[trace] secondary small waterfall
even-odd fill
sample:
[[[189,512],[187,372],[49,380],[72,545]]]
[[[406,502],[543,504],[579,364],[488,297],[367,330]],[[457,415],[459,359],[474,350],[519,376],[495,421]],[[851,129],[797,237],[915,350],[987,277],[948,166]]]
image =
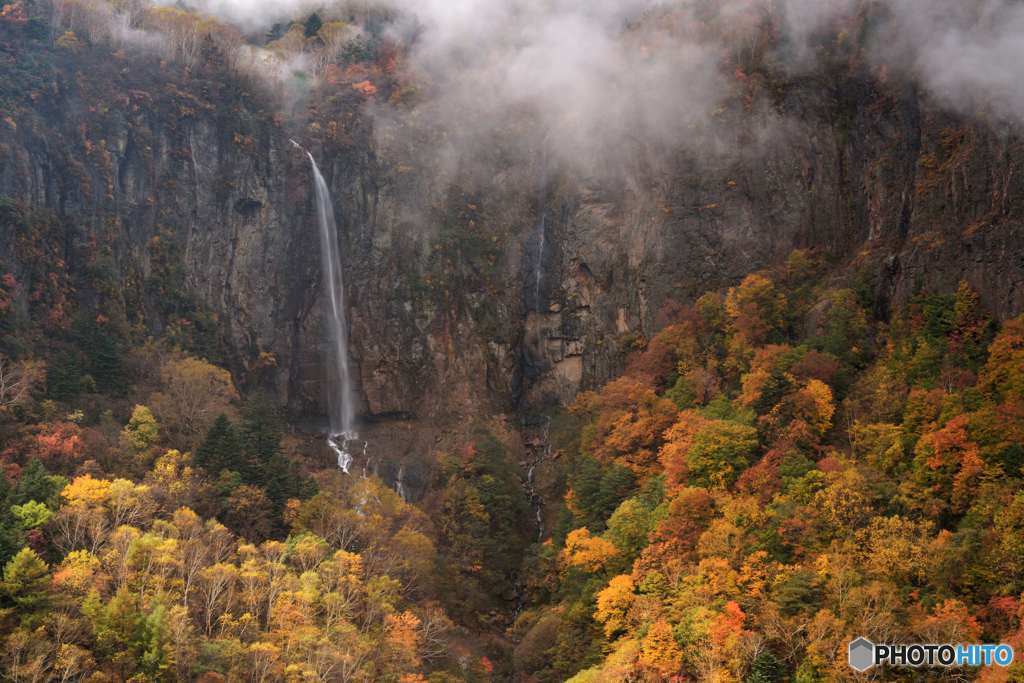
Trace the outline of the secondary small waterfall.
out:
[[[314,177],[321,252],[321,263],[325,305],[325,318],[329,343],[328,355],[327,400],[329,412],[329,424],[328,443],[336,455],[339,468],[348,474],[353,458],[349,451],[350,446],[359,437],[355,431],[355,420],[352,383],[348,354],[348,328],[346,315],[343,278],[341,270],[337,228],[329,189],[311,153],[307,151]]]
[[[395,484],[395,490],[398,495],[403,501],[408,502],[407,495],[404,484],[404,464],[400,464],[397,474]]]
[[[534,298],[535,310],[541,312],[546,309],[543,300],[542,286],[543,280],[543,270],[544,254],[546,234],[546,206],[541,205],[541,216],[537,230],[538,235],[537,238],[538,245],[536,257],[534,277]]]
[[[536,229],[536,242],[537,246],[534,263],[533,282],[534,287],[533,296],[534,311],[544,312],[548,309],[544,299],[543,285],[544,275],[544,264],[547,224],[547,155],[546,151],[547,137],[545,136],[541,146],[540,163],[540,172],[538,196],[538,204],[540,212],[540,216]]]

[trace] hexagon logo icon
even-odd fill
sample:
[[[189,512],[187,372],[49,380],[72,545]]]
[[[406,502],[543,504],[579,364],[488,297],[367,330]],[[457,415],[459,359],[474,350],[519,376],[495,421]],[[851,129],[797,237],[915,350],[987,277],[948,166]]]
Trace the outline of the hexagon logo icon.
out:
[[[864,672],[874,666],[874,644],[869,640],[863,637],[859,637],[848,644],[848,661],[851,668],[858,672]]]

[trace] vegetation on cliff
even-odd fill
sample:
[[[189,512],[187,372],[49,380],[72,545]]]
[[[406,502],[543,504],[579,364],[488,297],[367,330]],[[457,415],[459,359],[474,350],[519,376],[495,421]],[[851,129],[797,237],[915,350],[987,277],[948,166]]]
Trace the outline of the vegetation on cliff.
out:
[[[562,681],[830,681],[850,678],[844,647],[856,635],[900,641],[1024,643],[1024,317],[998,322],[966,281],[937,292],[920,285],[900,300],[879,263],[892,235],[875,236],[851,259],[851,243],[877,228],[906,233],[914,194],[969,242],[935,231],[915,234],[910,248],[966,244],[1013,260],[1014,137],[999,144],[940,122],[935,152],[892,148],[866,165],[875,194],[857,195],[855,113],[866,111],[873,129],[897,128],[879,113],[906,105],[883,65],[862,54],[879,3],[864,3],[818,37],[816,71],[790,71],[796,50],[772,12],[717,13],[719,3],[697,2],[697,12],[657,10],[622,28],[633,68],[650,67],[651,35],[705,47],[727,83],[712,117],[746,146],[754,132],[723,120],[801,106],[796,80],[826,80],[828,95],[808,99],[825,113],[836,156],[794,153],[795,189],[818,201],[827,159],[839,169],[832,204],[865,204],[846,224],[779,237],[778,244],[815,242],[834,251],[799,250],[768,270],[721,263],[748,243],[704,224],[736,196],[779,194],[730,160],[726,178],[710,194],[663,169],[626,124],[630,161],[644,167],[632,186],[604,175],[584,192],[562,177],[510,220],[496,194],[522,194],[522,187],[451,182],[416,212],[394,210],[395,233],[350,226],[342,240],[366,247],[349,261],[385,281],[380,308],[393,308],[381,330],[432,329],[397,356],[443,388],[458,417],[431,427],[422,495],[408,501],[360,460],[347,477],[292,418],[308,418],[275,391],[301,383],[301,358],[277,365],[314,302],[293,270],[310,258],[282,260],[288,278],[233,299],[231,270],[204,277],[195,263],[217,266],[252,216],[302,202],[301,181],[242,185],[287,169],[285,128],[296,126],[335,166],[393,164],[387,174],[358,176],[346,186],[368,212],[432,172],[447,129],[423,126],[435,84],[409,82],[400,50],[372,15],[349,23],[324,10],[252,35],[182,7],[99,0],[0,0],[0,171],[19,198],[0,196],[0,666],[14,681]],[[655,185],[648,228],[686,235],[684,222],[713,236],[693,250],[717,272],[687,280],[660,261],[649,271],[622,268],[650,252],[615,252],[596,275],[580,256],[563,254],[576,270],[558,273],[541,248],[536,268],[553,267],[524,312],[513,266],[525,224],[549,211],[552,255],[569,233],[598,252],[634,228],[628,196]],[[520,413],[487,414],[520,399],[549,356],[527,359],[517,316],[556,319],[571,300],[578,317],[559,318],[535,346],[569,347],[591,386],[568,409],[554,412],[527,473],[517,462]],[[534,151],[519,138],[535,121],[496,97],[506,129],[467,134],[474,162],[503,169]],[[237,321],[260,317],[273,298],[286,299],[287,342],[273,349]],[[386,104],[412,110],[408,121],[373,131],[360,113]],[[252,241],[249,282],[274,279],[260,252],[286,243]],[[208,260],[185,261],[195,234],[223,228]],[[444,362],[474,354],[501,362],[430,369],[424,358],[441,346]],[[474,393],[450,378],[466,367],[496,369],[470,379],[484,388]],[[918,164],[915,184],[890,188],[887,172]],[[983,173],[974,148],[989,145],[1004,164]],[[697,282],[725,280],[742,271],[731,287],[688,295]],[[671,290],[686,302],[633,315]],[[573,201],[606,231],[567,218]],[[645,271],[667,282],[607,303],[630,287],[647,287]],[[357,323],[368,329],[385,317],[366,305]],[[363,348],[367,376],[388,354]],[[547,488],[534,487],[534,468],[556,470]],[[373,145],[411,148],[382,161]],[[1020,299],[988,291],[1004,313]],[[404,234],[409,221],[422,221],[430,235]],[[492,390],[500,399],[456,413]],[[994,680],[994,673],[965,670],[950,675]],[[919,130],[917,99],[905,116]],[[216,180],[200,189],[199,169]]]
[[[873,319],[871,289],[828,286],[828,266],[808,252],[795,252],[784,264],[668,312],[672,321],[629,358],[624,374],[597,391],[583,393],[553,427],[565,489],[551,537],[529,546],[526,501],[502,443],[483,431],[441,461],[434,495],[410,505],[373,477],[345,477],[301,456],[294,438],[283,438],[272,408],[262,398],[239,399],[225,371],[181,352],[131,348],[112,355],[120,382],[102,383],[81,370],[72,393],[64,394],[67,373],[58,363],[4,360],[2,554],[6,669],[18,680],[63,676],[67,679],[306,678],[333,680],[483,679],[514,672],[538,680],[651,680],[824,681],[846,677],[845,644],[860,633],[931,642],[993,640],[1018,643],[1024,573],[1015,539],[1024,531],[1017,509],[1024,492],[1023,319],[994,324],[966,283],[953,295],[919,294],[887,324]],[[523,608],[509,626],[508,598],[517,594]]]
[[[581,394],[562,428],[566,490],[559,525],[532,567],[535,605],[518,617],[516,659],[540,680],[606,681],[613,680],[825,681],[850,678],[845,645],[860,634],[900,642],[1009,642],[1019,646],[1024,569],[1015,544],[1022,530],[1017,510],[1024,496],[1021,468],[1024,450],[1023,318],[1012,319],[999,328],[980,309],[973,289],[962,283],[954,296],[921,292],[887,324],[873,320],[868,291],[829,287],[823,263],[798,251],[777,269],[751,274],[735,287],[703,295],[631,357],[624,375],[597,391]]]

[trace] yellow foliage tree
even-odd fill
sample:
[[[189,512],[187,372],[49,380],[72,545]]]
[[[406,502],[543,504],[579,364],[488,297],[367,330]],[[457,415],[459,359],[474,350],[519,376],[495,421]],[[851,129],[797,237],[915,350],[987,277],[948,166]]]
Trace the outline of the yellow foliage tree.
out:
[[[149,400],[160,422],[165,428],[173,444],[190,449],[204,436],[218,415],[233,415],[233,403],[239,399],[229,372],[195,357],[184,357],[166,362],[161,369],[162,390],[153,394]]]
[[[879,516],[872,519],[867,527],[857,532],[858,545],[862,550],[866,567],[880,578],[893,579],[904,582],[922,579],[928,572],[927,541],[932,537],[933,527],[931,521],[915,521],[898,516],[884,517]]]
[[[110,480],[96,479],[87,474],[76,478],[62,489],[61,496],[72,506],[90,506],[101,505],[109,499],[111,491],[111,484]]]
[[[136,405],[133,410],[131,418],[121,433],[121,441],[131,450],[138,455],[155,445],[159,437],[159,428],[157,422],[150,409],[143,405]]]
[[[612,578],[607,587],[598,593],[596,600],[595,620],[603,624],[605,635],[610,638],[627,629],[627,615],[635,599],[634,591],[635,587],[633,579],[628,575],[619,575]]]
[[[94,578],[100,567],[100,561],[96,556],[85,550],[75,550],[68,554],[54,573],[53,582],[55,586],[72,594],[79,595],[84,595],[93,585]]]
[[[412,612],[406,611],[399,614],[385,615],[384,628],[387,642],[391,650],[392,664],[396,671],[406,671],[417,668],[420,664],[420,659],[418,653],[420,621]]]
[[[646,635],[642,641],[638,660],[642,668],[647,672],[654,675],[660,680],[666,680],[679,673],[682,663],[682,652],[674,637],[671,625],[664,620],[660,620],[651,625]]]
[[[811,426],[821,435],[825,434],[832,426],[832,421],[835,411],[834,397],[831,388],[823,382],[817,379],[811,379],[800,392],[808,409],[806,418]]]
[[[585,528],[580,528],[572,531],[568,534],[561,557],[564,564],[570,567],[580,567],[591,572],[596,572],[602,570],[612,558],[618,554],[618,550],[611,542],[600,537],[592,536],[589,530]]]
[[[753,273],[744,278],[740,285],[729,289],[725,301],[725,310],[735,334],[747,345],[758,345],[767,340],[771,333],[781,328],[786,304],[785,298],[776,288],[774,283],[767,277],[759,273]]]

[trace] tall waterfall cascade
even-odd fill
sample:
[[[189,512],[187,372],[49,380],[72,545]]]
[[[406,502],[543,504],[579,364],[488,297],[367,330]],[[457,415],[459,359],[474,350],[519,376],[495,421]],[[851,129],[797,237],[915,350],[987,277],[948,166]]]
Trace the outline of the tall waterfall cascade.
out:
[[[536,227],[536,253],[534,259],[533,286],[534,284],[533,299],[534,311],[543,312],[548,310],[544,300],[543,284],[544,276],[544,265],[547,225],[547,189],[548,167],[546,147],[548,138],[546,134],[542,144],[539,164],[540,168],[538,195],[538,204],[540,212],[540,217]]]
[[[535,309],[541,313],[545,310],[542,287],[543,277],[543,264],[546,235],[546,206],[541,206],[541,217],[537,227],[537,242],[538,244],[535,265],[534,280],[534,299]]]
[[[304,149],[310,161],[314,179],[320,244],[322,277],[328,347],[327,360],[327,401],[329,416],[328,446],[336,453],[339,468],[348,474],[353,458],[349,449],[358,437],[355,428],[354,396],[348,352],[348,328],[345,304],[344,285],[338,243],[338,232],[329,189],[312,154]],[[292,141],[295,146],[302,149],[298,144]]]

